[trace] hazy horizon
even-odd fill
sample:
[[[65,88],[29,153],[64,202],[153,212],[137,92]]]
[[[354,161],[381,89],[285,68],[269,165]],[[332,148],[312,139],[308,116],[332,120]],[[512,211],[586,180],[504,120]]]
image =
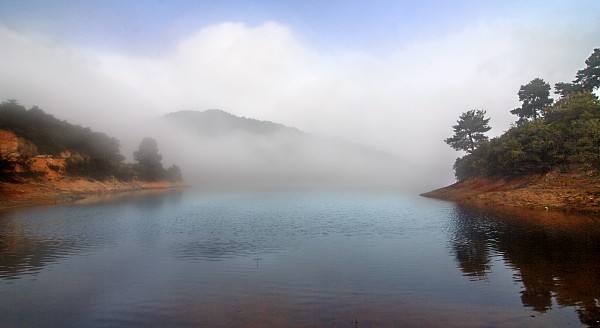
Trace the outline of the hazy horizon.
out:
[[[176,7],[153,1],[141,6],[135,2],[111,2],[76,4],[66,1],[50,5],[40,1],[25,2],[5,2],[0,4],[0,42],[2,49],[0,64],[0,100],[15,99],[27,106],[36,105],[59,118],[119,137],[127,156],[140,134],[161,138],[150,130],[132,131],[132,126],[175,111],[218,109],[240,116],[279,123],[325,138],[337,138],[379,149],[398,157],[407,165],[418,170],[406,176],[412,186],[424,188],[453,182],[452,163],[459,154],[443,143],[460,112],[475,108],[486,110],[491,119],[491,136],[499,135],[516,119],[509,111],[518,106],[517,89],[537,76],[551,83],[570,81],[594,48],[600,46],[600,3],[592,1],[562,3],[558,1],[505,2],[496,5],[462,0],[452,5],[433,1],[421,3],[382,1],[369,6],[357,1],[308,2],[286,4],[270,1],[251,2],[237,1],[219,4],[178,1]],[[179,159],[174,155],[167,159],[176,163]]]

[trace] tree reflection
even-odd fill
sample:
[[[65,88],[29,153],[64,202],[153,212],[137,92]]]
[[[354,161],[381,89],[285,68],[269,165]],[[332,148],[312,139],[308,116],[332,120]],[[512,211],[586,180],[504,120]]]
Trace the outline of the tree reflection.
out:
[[[167,192],[163,190],[149,190],[149,191],[90,197],[82,201],[67,206],[0,212],[0,279],[19,279],[25,275],[36,274],[48,265],[68,256],[81,253],[89,248],[102,246],[119,238],[112,225],[106,222],[113,222],[124,216],[141,218],[137,221],[141,228],[135,230],[144,238],[157,236],[146,232],[159,217],[158,210],[164,207],[164,212],[169,211],[170,206],[175,206],[181,201],[182,193],[177,191]],[[96,220],[88,220],[91,215]]]
[[[453,250],[460,268],[464,275],[473,280],[478,280],[485,279],[487,274],[491,268],[490,261],[488,237],[486,232],[487,228],[485,226],[486,222],[482,220],[472,220],[465,218],[465,213],[461,212],[457,212],[457,218],[453,223],[454,230],[452,241]]]
[[[10,220],[5,220],[0,227],[0,279],[16,279],[20,278],[25,274],[35,274],[48,264],[54,262],[68,254],[81,248],[76,241],[70,240],[51,238],[44,238],[28,235],[21,226]]]
[[[523,305],[541,313],[548,311],[552,308],[552,299],[561,306],[574,306],[582,323],[592,326],[600,326],[600,220],[549,213],[531,215],[531,212],[515,212],[500,214],[491,214],[471,209],[457,208],[451,224],[451,247],[461,271],[471,279],[485,279],[492,268],[490,264],[492,256],[500,256],[515,272],[515,280],[522,283],[523,287],[521,298]]]

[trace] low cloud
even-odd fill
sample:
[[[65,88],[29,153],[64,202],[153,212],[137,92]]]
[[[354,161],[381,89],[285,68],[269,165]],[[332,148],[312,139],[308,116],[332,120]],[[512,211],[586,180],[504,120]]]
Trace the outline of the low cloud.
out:
[[[420,168],[416,173],[425,188],[449,182],[452,178],[451,165],[457,154],[441,141],[451,134],[451,127],[460,112],[474,108],[485,109],[492,118],[493,134],[499,134],[515,120],[508,111],[517,106],[517,91],[520,85],[540,76],[550,83],[571,80],[593,48],[600,46],[600,22],[587,24],[584,30],[575,28],[567,22],[529,23],[510,21],[495,21],[471,25],[461,31],[403,45],[385,53],[351,50],[325,52],[308,45],[283,24],[270,22],[255,26],[229,22],[206,27],[180,40],[175,48],[164,50],[162,57],[149,57],[96,50],[58,43],[49,39],[24,35],[7,28],[0,28],[0,99],[16,98],[26,105],[38,105],[56,116],[118,136],[123,140],[125,151],[130,151],[142,131],[133,132],[137,123],[170,112],[179,110],[219,108],[238,115],[283,123],[317,135],[342,138],[376,147],[402,158],[408,165],[397,170]]]

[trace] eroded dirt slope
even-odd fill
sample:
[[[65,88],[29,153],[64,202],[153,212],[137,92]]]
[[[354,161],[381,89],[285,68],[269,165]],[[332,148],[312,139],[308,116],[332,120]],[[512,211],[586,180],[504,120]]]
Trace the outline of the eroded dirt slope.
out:
[[[486,178],[482,177],[472,178],[424,194],[422,196],[450,200],[477,206],[505,206],[531,208],[564,210],[600,214],[600,175],[596,172],[581,172],[561,173],[557,171],[553,171],[546,174],[516,178]]]

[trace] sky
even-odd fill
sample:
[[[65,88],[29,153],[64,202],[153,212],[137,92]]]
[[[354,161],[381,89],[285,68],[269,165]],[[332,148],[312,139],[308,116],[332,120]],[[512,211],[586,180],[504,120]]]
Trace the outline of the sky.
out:
[[[511,13],[547,6],[547,0],[523,6],[522,1],[505,1],[490,5],[477,1],[389,1],[316,0],[294,1],[185,1],[181,0],[125,1],[114,0],[102,1],[5,1],[0,6],[2,19],[5,25],[26,32],[49,34],[61,40],[87,46],[139,52],[145,54],[160,54],[166,45],[174,46],[178,39],[203,27],[224,22],[243,22],[249,25],[257,25],[269,21],[281,22],[313,45],[331,51],[341,48],[392,48],[398,44],[430,35],[460,29],[465,22],[476,22]],[[587,7],[582,4],[568,7],[582,10]]]
[[[460,113],[473,108],[486,110],[491,118],[492,135],[499,135],[516,119],[508,112],[518,105],[517,93],[519,86],[538,76],[551,83],[571,80],[595,47],[600,47],[600,1],[594,1],[343,1],[338,0],[322,1],[50,1],[0,0],[0,99],[16,99],[28,106],[37,105],[56,116],[119,136],[124,134],[138,117],[152,117],[178,110],[218,108],[238,115],[279,122],[319,135],[341,138],[366,144],[402,157],[430,172],[429,178],[444,184],[452,179],[452,162],[459,154],[443,143]]]

